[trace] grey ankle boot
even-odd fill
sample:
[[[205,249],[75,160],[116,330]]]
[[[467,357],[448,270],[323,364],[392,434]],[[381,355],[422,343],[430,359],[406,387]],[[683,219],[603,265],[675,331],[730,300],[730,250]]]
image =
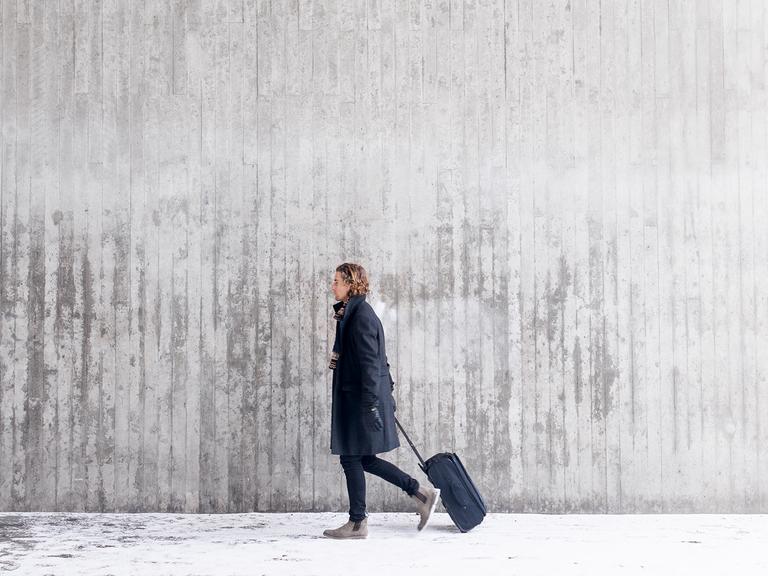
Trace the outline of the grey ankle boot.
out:
[[[420,521],[417,528],[420,532],[426,526],[439,500],[440,490],[429,486],[419,486],[418,490],[414,495],[410,496],[416,503],[417,507],[417,511],[420,515]]]
[[[326,529],[323,533],[324,536],[337,539],[362,539],[367,538],[368,533],[367,524],[367,517],[362,520],[355,522],[350,519],[343,525],[335,529]]]

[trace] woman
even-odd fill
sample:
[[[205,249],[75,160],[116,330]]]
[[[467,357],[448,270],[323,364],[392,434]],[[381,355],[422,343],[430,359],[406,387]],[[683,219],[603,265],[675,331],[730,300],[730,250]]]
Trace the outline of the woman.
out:
[[[418,531],[425,527],[437,503],[440,491],[431,487],[422,487],[417,480],[390,463],[377,457],[377,453],[387,452],[399,446],[394,420],[395,402],[392,393],[394,383],[391,378],[386,354],[383,328],[379,319],[366,299],[368,280],[366,270],[358,264],[345,263],[337,267],[331,289],[337,301],[333,306],[337,322],[335,339],[329,367],[333,370],[332,403],[331,452],[338,455],[345,474],[349,500],[349,520],[339,528],[325,530],[323,535],[333,538],[366,538],[368,533],[365,497],[365,471],[375,475],[399,487],[415,501],[420,517]]]

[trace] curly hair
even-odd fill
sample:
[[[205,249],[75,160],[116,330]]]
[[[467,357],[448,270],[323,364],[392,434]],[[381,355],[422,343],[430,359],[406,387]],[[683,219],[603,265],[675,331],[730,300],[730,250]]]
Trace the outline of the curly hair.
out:
[[[369,284],[367,272],[362,266],[358,264],[345,262],[336,268],[336,272],[339,272],[345,282],[351,285],[349,294],[351,296],[369,293]]]

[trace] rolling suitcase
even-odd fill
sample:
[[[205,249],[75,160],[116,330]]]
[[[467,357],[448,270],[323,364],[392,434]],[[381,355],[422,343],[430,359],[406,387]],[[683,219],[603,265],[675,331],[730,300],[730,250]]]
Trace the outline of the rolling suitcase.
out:
[[[457,454],[445,452],[436,454],[424,461],[398,420],[395,418],[396,423],[419,460],[419,466],[434,486],[440,490],[440,497],[451,519],[461,532],[466,532],[481,523],[486,513],[486,506],[484,501]]]

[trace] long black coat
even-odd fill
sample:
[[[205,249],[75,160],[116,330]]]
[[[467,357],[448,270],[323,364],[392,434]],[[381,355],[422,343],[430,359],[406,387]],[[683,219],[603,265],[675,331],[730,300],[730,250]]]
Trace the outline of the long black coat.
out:
[[[332,393],[331,454],[362,455],[386,452],[400,446],[394,419],[393,399],[391,389],[392,382],[385,350],[385,342],[382,324],[363,294],[349,297],[342,320],[337,322],[337,330],[340,330],[341,352],[334,371]],[[362,421],[362,407],[369,403],[377,403],[383,425],[380,431],[367,430]],[[340,302],[333,306],[338,311]]]

